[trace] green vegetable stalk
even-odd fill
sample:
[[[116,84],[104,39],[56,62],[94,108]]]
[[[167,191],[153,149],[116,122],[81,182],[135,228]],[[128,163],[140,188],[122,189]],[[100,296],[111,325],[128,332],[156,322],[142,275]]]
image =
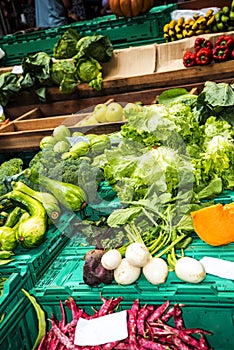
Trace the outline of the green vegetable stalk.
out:
[[[21,217],[18,222],[14,227],[14,232],[17,225],[16,237],[22,246],[26,248],[33,248],[38,246],[43,240],[45,236],[47,227],[47,215],[45,210],[42,204],[37,200],[20,191],[16,190],[12,190],[12,191],[1,197],[0,200],[7,198],[12,201],[23,207],[26,211]],[[14,250],[11,248],[5,249],[3,250]],[[7,226],[3,229],[6,230]]]
[[[58,181],[39,174],[31,169],[26,169],[25,176],[29,178],[33,182],[38,183],[48,191],[52,193],[63,206],[68,209],[74,211],[78,211],[82,209],[86,204],[87,198],[85,192],[77,185],[67,183]]]
[[[22,182],[20,181],[16,181],[18,182],[12,182],[12,186],[13,190],[17,190],[22,192],[32,197],[42,203],[42,204],[46,211],[49,218],[53,220],[57,220],[59,217],[61,213],[61,208],[60,210],[59,204],[57,200],[51,193],[43,192],[36,191],[31,188]]]
[[[38,349],[37,348],[41,341],[43,337],[46,333],[46,324],[45,313],[34,297],[28,293],[25,289],[22,289],[22,291],[32,304],[36,312],[38,321],[38,333],[37,338],[33,346],[32,350]]]

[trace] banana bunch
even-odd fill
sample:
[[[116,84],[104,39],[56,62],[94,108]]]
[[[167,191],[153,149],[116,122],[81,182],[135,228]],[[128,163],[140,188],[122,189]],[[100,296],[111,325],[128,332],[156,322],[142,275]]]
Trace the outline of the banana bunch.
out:
[[[170,42],[194,36],[196,35],[200,35],[212,32],[212,27],[214,23],[215,19],[214,11],[211,9],[209,9],[204,16],[196,14],[191,18],[185,20],[184,17],[181,17],[177,20],[172,20],[168,23],[164,25],[163,30],[164,34],[164,38],[166,42]]]
[[[212,27],[212,32],[217,33],[215,32],[232,31],[234,30],[234,0],[233,1],[231,5],[232,6],[225,6],[219,11],[215,14],[215,20]]]

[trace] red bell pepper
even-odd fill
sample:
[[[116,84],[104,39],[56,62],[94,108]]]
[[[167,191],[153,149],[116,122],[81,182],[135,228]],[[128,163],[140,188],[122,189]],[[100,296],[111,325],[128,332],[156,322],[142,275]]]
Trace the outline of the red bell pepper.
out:
[[[196,54],[189,51],[185,52],[185,53],[183,57],[183,63],[185,67],[191,67],[196,65]]]
[[[230,50],[234,49],[234,38],[230,37],[232,36],[227,35],[223,35],[221,36],[217,39],[215,43],[215,47],[224,46],[230,49]]]
[[[202,37],[197,37],[194,43],[194,48],[197,53],[200,49],[204,48],[213,49],[213,45],[211,41],[206,39]]]
[[[218,46],[213,49],[213,58],[216,63],[220,62],[224,62],[230,59],[231,57],[231,53],[230,49],[226,46]]]
[[[213,53],[211,49],[205,48],[201,48],[196,54],[196,64],[199,65],[207,65],[211,63],[213,59]]]
[[[234,61],[234,49],[233,48],[231,55],[231,57]]]

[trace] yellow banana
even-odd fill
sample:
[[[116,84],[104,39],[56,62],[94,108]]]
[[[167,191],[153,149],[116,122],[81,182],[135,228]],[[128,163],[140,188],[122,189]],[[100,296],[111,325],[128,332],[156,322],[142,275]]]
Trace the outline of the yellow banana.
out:
[[[182,26],[184,22],[184,17],[180,17],[177,22],[178,27],[179,26]]]
[[[209,18],[213,15],[214,11],[215,10],[209,9],[205,15],[206,18]]]
[[[207,21],[205,17],[204,16],[200,16],[197,20],[197,23],[200,24],[205,24]]]
[[[169,23],[168,23],[164,25],[163,30],[164,33],[168,33],[170,28],[170,27]]]
[[[215,16],[214,15],[210,17],[207,21],[207,26],[209,26],[213,24],[215,19]]]
[[[175,20],[171,20],[169,24],[169,28],[171,29],[175,29],[174,28],[177,23],[177,21]]]

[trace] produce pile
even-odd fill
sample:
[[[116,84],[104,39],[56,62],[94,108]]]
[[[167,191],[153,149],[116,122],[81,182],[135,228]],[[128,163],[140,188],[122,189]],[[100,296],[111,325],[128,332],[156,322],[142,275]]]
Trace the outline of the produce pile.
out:
[[[231,6],[225,6],[221,9],[215,14],[214,13],[213,9],[208,9],[205,15],[196,14],[191,18],[186,19],[183,17],[181,17],[177,20],[172,20],[168,23],[164,25],[164,37],[167,42],[171,42],[194,36],[199,36],[203,34],[223,32],[228,31],[234,31],[234,2],[233,0]]]
[[[75,212],[82,218],[71,225],[69,235],[74,236],[81,231],[90,246],[103,250],[118,249],[123,259],[130,244],[136,242],[143,244],[154,258],[166,260],[168,271],[175,269],[177,261],[184,256],[187,246],[191,243],[194,232],[194,224],[191,213],[213,205],[213,198],[224,190],[232,190],[234,185],[233,132],[233,114],[234,96],[233,87],[225,83],[216,83],[207,81],[203,90],[198,96],[190,94],[186,89],[174,89],[165,91],[159,96],[157,105],[145,106],[138,103],[127,104],[122,110],[127,121],[121,128],[121,132],[108,135],[84,134],[78,131],[71,132],[64,124],[55,128],[53,134],[42,139],[40,145],[41,149],[31,161],[28,168],[23,170],[20,166],[13,171],[4,172],[8,181],[2,183],[10,185],[4,188],[1,199],[2,210],[6,206],[15,207],[11,214],[16,218],[15,226],[9,227],[3,222],[1,228],[1,250],[14,251],[17,242],[27,247],[33,247],[42,242],[45,236],[48,219],[55,221],[64,210]],[[95,285],[103,282],[102,270],[94,259],[93,272],[93,280],[87,284]],[[103,184],[107,184],[114,194],[115,205],[112,209],[112,201],[100,195]],[[225,244],[232,239],[229,230],[212,244],[216,245]],[[79,214],[88,210],[97,212],[98,220]],[[30,229],[34,220],[40,221],[36,228],[36,233]],[[204,241],[209,241],[209,230],[202,237]],[[4,169],[14,161],[1,164]],[[109,284],[114,277],[114,269],[112,269],[112,279],[107,279]],[[137,267],[138,277],[143,265]],[[7,231],[11,237],[10,241],[5,237]],[[19,231],[18,220],[22,223]],[[109,210],[103,213],[103,207]],[[102,279],[96,279],[96,273]]]
[[[224,62],[230,60],[234,60],[234,38],[229,35],[223,35],[219,37],[215,40],[214,48],[211,41],[206,39],[202,37],[197,37],[194,43],[194,52],[189,51],[184,53],[183,58],[183,63],[185,67],[190,67],[198,65],[201,66],[208,65],[215,61],[215,63]]]
[[[101,295],[102,304],[98,311],[95,307],[93,314],[89,314],[81,308],[79,308],[73,298],[69,298],[65,303],[66,307],[71,310],[72,320],[67,323],[65,315],[66,313],[62,302],[60,302],[61,316],[61,320],[57,320],[54,316],[51,321],[51,328],[43,337],[37,350],[52,350],[61,347],[64,349],[105,350],[112,349],[135,350],[139,349],[162,350],[174,349],[195,350],[211,350],[207,339],[207,335],[211,335],[211,332],[200,328],[187,328],[184,322],[182,311],[183,305],[176,304],[171,307],[168,301],[160,305],[152,305],[146,304],[141,306],[137,298],[127,311],[127,321],[128,337],[124,339],[100,345],[92,346],[78,346],[74,344],[75,330],[78,323],[81,318],[88,320],[105,316],[117,312],[122,303],[123,297],[110,298],[109,300]]]
[[[33,54],[28,54],[22,61],[22,74],[17,74],[10,72],[5,72],[0,75],[0,104],[5,107],[8,102],[21,92],[34,91],[42,101],[46,101],[46,88],[50,86],[59,86],[61,93],[71,93],[75,91],[79,83],[88,82],[89,86],[98,91],[102,90],[102,83],[103,79],[101,63],[109,61],[112,57],[113,49],[112,43],[107,36],[99,35],[86,36],[81,38],[79,33],[70,27],[59,39],[54,48],[53,58],[43,51]]]

